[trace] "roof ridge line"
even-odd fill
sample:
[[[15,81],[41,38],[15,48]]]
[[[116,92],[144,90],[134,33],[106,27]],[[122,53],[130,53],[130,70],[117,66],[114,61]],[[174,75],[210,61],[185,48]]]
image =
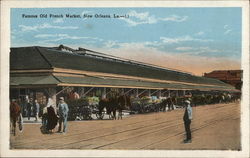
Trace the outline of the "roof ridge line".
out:
[[[46,62],[47,62],[52,69],[53,66],[52,65],[43,54],[40,50],[39,47],[35,46],[35,48]]]
[[[57,48],[62,48],[67,49],[71,51],[76,54],[81,55],[79,52],[79,51],[83,51],[85,55],[86,54],[87,54],[91,56],[98,56],[103,58],[107,58],[113,60],[119,60],[126,63],[127,64],[135,64],[139,66],[150,67],[150,68],[159,69],[165,71],[172,71],[178,73],[182,73],[193,76],[197,76],[190,72],[173,68],[166,67],[155,64],[143,62],[144,61],[139,61],[132,59],[130,59],[113,55],[97,51],[89,49],[83,48],[84,47],[79,47],[77,51],[77,49],[74,49],[64,45],[61,45]],[[87,53],[90,52],[92,53]]]

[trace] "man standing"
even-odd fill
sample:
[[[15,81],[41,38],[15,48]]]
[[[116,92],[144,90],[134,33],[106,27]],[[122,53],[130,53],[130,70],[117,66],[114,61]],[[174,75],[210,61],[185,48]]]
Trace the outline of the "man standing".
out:
[[[27,114],[28,120],[30,120],[32,108],[32,105],[29,100],[26,105],[27,110]]]
[[[59,107],[58,111],[59,117],[59,125],[58,132],[61,132],[62,124],[63,121],[63,133],[66,133],[67,128],[67,124],[68,110],[69,112],[68,105],[64,102],[64,98],[62,97],[60,97],[59,100],[58,109]]]
[[[39,117],[40,106],[36,98],[35,101],[35,121],[38,121]]]
[[[23,111],[23,116],[26,117],[28,116],[28,105],[30,101],[28,95],[26,95],[24,100]]]
[[[185,100],[184,102],[185,108],[185,112],[183,117],[184,123],[186,134],[186,140],[185,138],[184,143],[190,143],[192,142],[191,137],[191,133],[190,126],[192,118],[192,108],[190,104],[190,101],[189,100]]]

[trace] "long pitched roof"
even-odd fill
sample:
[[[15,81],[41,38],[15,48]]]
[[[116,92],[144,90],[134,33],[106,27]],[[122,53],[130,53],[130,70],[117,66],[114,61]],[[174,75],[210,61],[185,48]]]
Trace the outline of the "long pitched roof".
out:
[[[59,68],[75,70],[104,73],[122,75],[152,79],[167,81],[172,81],[190,84],[196,84],[211,85],[228,88],[232,88],[233,87],[223,82],[216,79],[206,78],[172,70],[155,67],[137,63],[113,59],[108,57],[102,58],[96,56],[88,55],[88,53],[83,54],[71,53],[59,50],[58,48],[50,47],[41,47],[36,46],[32,47],[11,48],[10,59],[10,70],[35,70],[48,69]]]

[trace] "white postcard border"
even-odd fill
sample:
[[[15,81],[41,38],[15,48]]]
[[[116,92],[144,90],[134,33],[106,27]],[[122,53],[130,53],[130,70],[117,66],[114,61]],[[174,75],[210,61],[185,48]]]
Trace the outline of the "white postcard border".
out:
[[[1,114],[0,112],[1,122],[1,128],[0,132],[1,140],[1,156],[6,157],[33,157],[37,156],[50,157],[105,157],[248,157],[249,155],[249,2],[247,1],[172,1],[33,1],[29,0],[25,1],[1,1],[1,48],[0,61],[1,68],[0,70],[1,78],[0,82],[1,86],[0,96],[1,94],[0,102]],[[241,138],[242,147],[242,151],[200,150],[139,150],[141,151],[133,150],[10,150],[9,147],[9,101],[9,63],[10,41],[10,8],[43,8],[45,7],[52,7],[56,8],[63,7],[127,7],[242,7],[242,49],[243,86],[242,88],[243,96],[241,107],[242,113],[241,118],[242,134]]]

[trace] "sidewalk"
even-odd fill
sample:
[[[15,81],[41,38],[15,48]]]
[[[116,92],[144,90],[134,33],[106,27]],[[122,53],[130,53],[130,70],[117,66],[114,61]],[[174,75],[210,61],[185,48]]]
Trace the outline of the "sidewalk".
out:
[[[38,119],[38,121],[35,121],[35,117],[30,117],[30,120],[28,120],[28,117],[23,117],[23,123],[27,124],[28,123],[41,124],[42,122],[41,118]],[[128,117],[131,115],[127,112],[123,112],[123,117]],[[109,115],[105,114],[103,118],[104,120],[108,120],[109,119]],[[92,114],[92,118],[95,120],[97,120],[97,118],[95,114]],[[89,121],[87,120],[80,120],[81,121]],[[75,121],[79,121],[79,120],[75,120]]]
[[[23,117],[23,123],[37,123],[41,124],[42,122],[41,118],[40,120],[39,118],[38,121],[35,121],[35,117],[30,117],[30,120],[28,120],[28,117]]]

